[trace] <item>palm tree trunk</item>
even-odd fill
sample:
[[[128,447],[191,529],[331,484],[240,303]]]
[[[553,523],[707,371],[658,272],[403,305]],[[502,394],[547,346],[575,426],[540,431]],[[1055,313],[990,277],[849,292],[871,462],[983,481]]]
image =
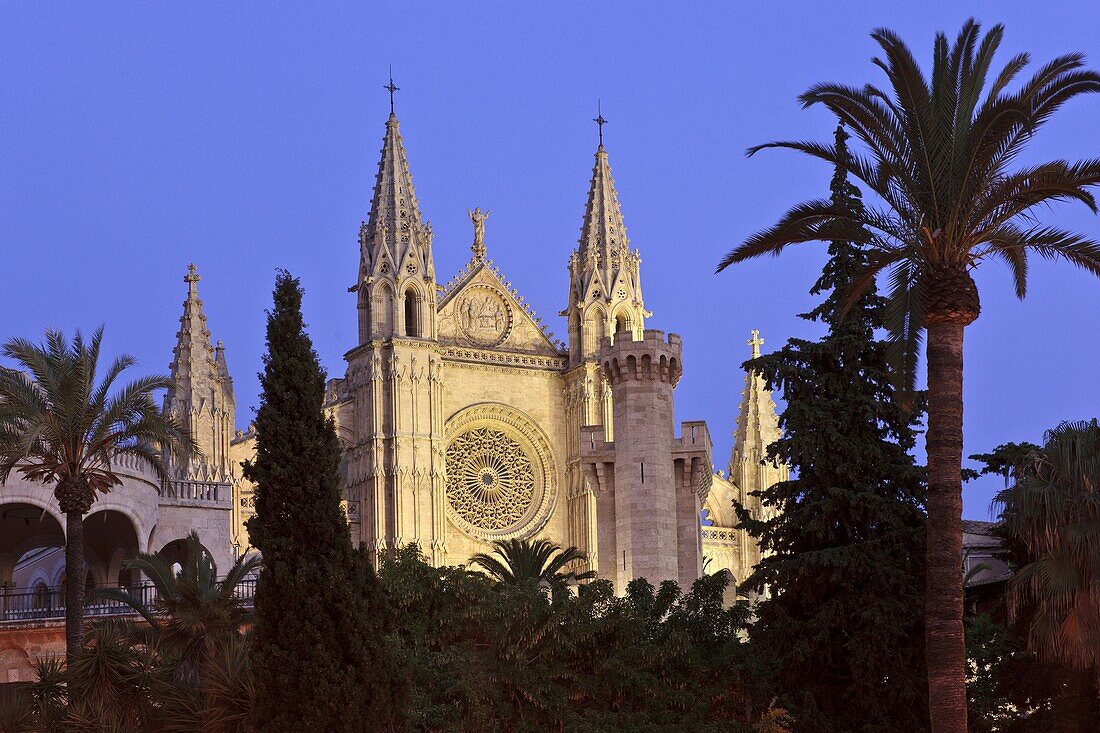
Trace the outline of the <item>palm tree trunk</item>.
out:
[[[69,510],[66,514],[66,581],[65,590],[66,608],[65,612],[66,624],[66,656],[67,664],[71,665],[82,650],[82,627],[84,596],[84,560],[83,513]]]
[[[928,323],[928,430],[926,443],[928,467],[927,530],[925,600],[925,630],[930,718],[933,733],[967,733],[967,705],[965,685],[965,653],[963,620],[962,528],[962,481],[961,477],[963,408],[962,398],[964,325],[950,322]]]

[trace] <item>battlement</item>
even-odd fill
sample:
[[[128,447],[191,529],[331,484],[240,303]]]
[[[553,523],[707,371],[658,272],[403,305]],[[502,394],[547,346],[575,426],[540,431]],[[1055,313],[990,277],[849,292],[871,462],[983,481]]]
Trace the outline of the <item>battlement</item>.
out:
[[[621,333],[614,341],[605,337],[600,353],[600,359],[604,374],[613,385],[631,381],[656,381],[675,385],[682,374],[681,352],[683,339],[677,334],[666,334],[662,331],[653,329],[644,331],[642,340],[633,340],[630,333]]]
[[[651,344],[663,346],[682,347],[682,337],[678,334],[670,333],[666,335],[664,331],[657,329],[645,329],[642,339],[633,339],[633,333],[628,331],[611,336],[605,336],[601,343],[602,348],[617,346]]]
[[[675,440],[674,452],[689,452],[697,450],[706,450],[709,455],[712,443],[707,426],[705,421],[685,421],[681,423],[681,437]]]
[[[605,441],[606,430],[603,425],[587,425],[580,428],[580,448],[583,455],[601,457],[606,455],[613,456],[614,450],[614,443]]]

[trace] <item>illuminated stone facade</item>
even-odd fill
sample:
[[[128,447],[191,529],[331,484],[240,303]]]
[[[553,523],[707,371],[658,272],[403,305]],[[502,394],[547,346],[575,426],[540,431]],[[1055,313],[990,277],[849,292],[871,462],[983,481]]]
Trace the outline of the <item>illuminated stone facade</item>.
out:
[[[605,146],[597,147],[577,246],[562,253],[566,342],[557,341],[486,254],[487,211],[468,212],[474,228],[470,259],[454,277],[442,284],[435,271],[432,228],[422,218],[397,118],[388,118],[372,200],[358,234],[360,262],[352,292],[358,317],[358,339],[346,352],[347,372],[327,384],[326,403],[344,446],[344,505],[354,539],[380,554],[415,541],[432,564],[462,564],[500,538],[546,538],[584,551],[588,565],[621,588],[634,576],[690,582],[702,572],[727,568],[741,580],[760,556],[754,545],[734,524],[732,500],[760,508],[747,493],[786,476],[785,469],[759,465],[765,447],[776,435],[774,405],[759,379],[747,379],[729,472],[713,472],[709,432],[701,421],[673,425],[673,389],[683,374],[690,381],[691,365],[681,363],[679,336],[649,329],[642,294],[641,255],[630,245]],[[211,338],[199,293],[200,276],[193,266],[184,277],[186,293],[170,370],[176,383],[164,406],[192,428],[203,456],[172,467],[170,480],[162,483],[146,465],[121,466],[124,484],[99,500],[89,518],[89,582],[110,586],[128,581],[121,559],[139,550],[173,554],[193,527],[223,569],[250,546],[244,524],[254,510],[253,489],[241,476],[240,463],[254,453],[254,434],[235,431],[236,403],[224,346]],[[0,488],[0,588],[56,587],[63,575],[63,522],[48,488],[12,478]]]
[[[358,342],[347,353],[346,377],[330,381],[327,403],[345,446],[345,504],[354,537],[379,554],[415,541],[432,564],[462,564],[500,538],[545,538],[583,550],[589,566],[621,588],[634,576],[690,582],[702,572],[727,568],[740,580],[760,555],[732,520],[732,499],[754,500],[745,493],[784,473],[755,474],[741,463],[761,455],[775,425],[774,406],[760,383],[748,383],[738,440],[730,476],[713,473],[709,433],[702,422],[684,423],[677,439],[673,418],[673,389],[682,371],[679,336],[646,329],[639,251],[631,249],[606,150],[601,143],[596,152],[578,245],[566,259],[569,279],[565,310],[567,344],[556,340],[488,257],[485,233],[489,211],[472,210],[473,236],[470,261],[444,285],[438,281],[432,252],[433,232],[422,216],[397,118],[388,118],[369,215],[359,230],[360,262],[354,292],[358,311]],[[251,488],[238,480],[238,523],[250,513]],[[251,450],[251,435],[233,444],[241,459]],[[247,545],[240,523],[236,541]]]

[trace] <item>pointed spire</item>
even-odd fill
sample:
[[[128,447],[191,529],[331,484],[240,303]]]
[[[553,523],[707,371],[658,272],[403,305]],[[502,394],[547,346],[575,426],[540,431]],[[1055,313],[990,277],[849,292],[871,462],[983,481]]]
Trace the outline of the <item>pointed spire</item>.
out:
[[[596,151],[578,247],[571,255],[568,267],[570,274],[569,306],[561,314],[569,316],[571,362],[575,364],[595,357],[604,338],[624,331],[632,333],[634,338],[640,338],[650,313],[644,308],[640,275],[641,258],[636,251],[631,250],[607,152],[603,145],[601,141]],[[600,127],[606,122],[601,112],[595,120]]]
[[[580,249],[582,257],[590,259],[595,258],[600,260],[606,265],[612,258],[628,250],[629,243],[607,153],[601,142],[595,154],[595,160],[581,232]]]
[[[217,340],[215,348],[215,365],[218,376],[231,392],[232,389],[232,379],[229,372],[225,355],[225,348],[222,340]]]
[[[762,377],[757,372],[747,371],[745,377],[744,385],[734,436],[734,444],[731,454],[729,469],[731,477],[736,476],[739,470],[755,471],[766,455],[767,447],[780,437],[775,403]],[[759,330],[753,329],[748,343],[753,359],[760,357],[763,343]]]
[[[183,465],[172,465],[175,479],[226,481],[233,472],[227,449],[233,433],[235,414],[235,398],[226,360],[224,346],[219,340],[216,347],[212,346],[206,318],[198,291],[199,276],[194,264],[190,264],[184,279],[188,288],[170,370],[173,385],[165,395],[164,408],[192,430],[202,454],[200,459],[188,459]]]
[[[188,292],[184,305],[184,312],[180,319],[180,328],[177,334],[177,344],[173,351],[174,358],[170,368],[171,377],[179,386],[189,382],[196,369],[205,369],[207,364],[211,363],[214,355],[210,343],[210,334],[207,328],[202,302],[198,295],[198,284],[201,279],[194,264],[189,264],[187,273],[183,279],[187,284]]]
[[[431,270],[430,234],[423,223],[396,115],[391,113],[388,119],[368,219],[360,231],[361,259],[360,281],[375,274],[406,267],[410,252],[417,266]]]

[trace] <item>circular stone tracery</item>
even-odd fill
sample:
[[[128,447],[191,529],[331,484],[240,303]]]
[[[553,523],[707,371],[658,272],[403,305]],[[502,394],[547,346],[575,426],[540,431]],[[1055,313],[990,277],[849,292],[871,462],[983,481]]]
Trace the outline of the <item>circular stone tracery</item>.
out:
[[[520,444],[503,433],[489,428],[476,428],[457,436],[447,447],[448,497],[452,508],[462,519],[474,526],[487,531],[507,530],[520,521],[529,510],[534,498],[535,480],[531,463]]]
[[[553,462],[549,442],[541,431],[519,412],[504,405],[482,404],[470,407],[450,419],[447,424],[446,473],[447,513],[452,523],[467,534],[486,541],[530,536],[540,529],[552,511],[556,494]]]

